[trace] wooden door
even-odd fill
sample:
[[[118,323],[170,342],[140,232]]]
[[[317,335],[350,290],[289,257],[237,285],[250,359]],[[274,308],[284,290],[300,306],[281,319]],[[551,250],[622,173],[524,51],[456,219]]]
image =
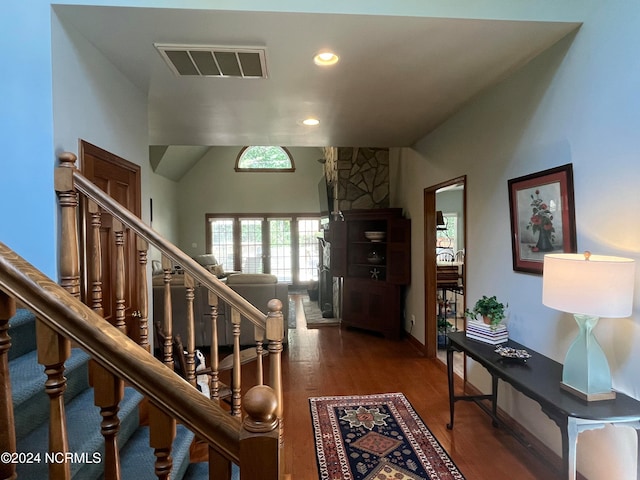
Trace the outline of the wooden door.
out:
[[[128,161],[87,142],[81,140],[80,149],[81,172],[101,189],[137,216],[141,216],[141,176],[140,167]],[[102,285],[104,316],[110,323],[115,324],[116,301],[115,297],[116,251],[112,216],[103,211],[101,218],[102,271],[103,275]],[[138,300],[136,295],[139,279],[139,265],[135,238],[135,234],[127,229],[124,234],[125,280],[125,317],[128,335],[135,340],[139,341],[139,331],[137,319],[131,313],[139,309]],[[81,239],[82,257],[86,266],[87,253],[91,251],[90,216],[85,213]],[[87,299],[87,284],[86,275],[83,281],[83,295]],[[87,212],[85,204],[82,211]]]

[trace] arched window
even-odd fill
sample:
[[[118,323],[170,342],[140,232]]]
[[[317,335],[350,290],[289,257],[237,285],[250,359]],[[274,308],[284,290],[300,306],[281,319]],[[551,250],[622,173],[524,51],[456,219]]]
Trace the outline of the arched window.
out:
[[[247,146],[242,149],[238,155],[236,162],[235,170],[239,172],[291,172],[295,171],[295,167],[292,156],[286,148],[278,146]]]

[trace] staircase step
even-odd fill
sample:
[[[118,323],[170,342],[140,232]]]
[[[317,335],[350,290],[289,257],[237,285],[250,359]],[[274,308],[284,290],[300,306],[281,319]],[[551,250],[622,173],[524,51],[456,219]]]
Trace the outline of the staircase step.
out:
[[[49,417],[49,398],[44,391],[44,386],[46,379],[43,366],[37,363],[37,351],[31,351],[13,360],[9,364],[16,428],[16,436],[18,440],[23,438]],[[88,388],[88,355],[80,349],[75,348],[71,350],[71,355],[65,365],[65,375],[67,382],[65,393],[65,402],[69,402],[76,397],[79,393]]]
[[[71,471],[72,477],[82,480],[96,478],[102,473],[104,467],[101,461],[96,463],[90,463],[94,452],[99,452],[101,460],[104,455],[104,441],[100,431],[100,423],[102,418],[99,412],[99,408],[94,405],[94,397],[92,389],[87,388],[69,403],[65,407],[68,431],[69,451],[79,456],[85,454],[89,461],[81,461],[71,464]],[[48,447],[48,422],[42,424],[19,442],[16,451],[40,453],[42,462],[35,464],[18,465],[17,471],[20,479],[32,480],[39,480],[47,477],[48,465],[44,460]],[[132,388],[126,387],[124,398],[120,405],[119,417],[121,421],[120,430],[118,436],[118,445],[125,445],[139,424],[138,406],[143,396]],[[132,476],[122,478],[136,478]]]
[[[9,351],[9,361],[13,360],[31,351],[36,349],[36,342],[35,325],[36,317],[31,311],[24,309],[17,309],[15,315],[9,320],[9,329],[8,333],[11,339],[11,347]]]
[[[209,478],[209,469],[208,462],[199,462],[190,464],[182,480],[201,480]],[[232,473],[231,480],[240,480],[240,473],[239,468],[236,464],[232,464]]]
[[[149,479],[156,478],[154,472],[154,466],[155,460],[154,451],[149,445],[149,428],[145,426],[137,429],[135,433],[127,443],[121,450],[122,479]],[[189,465],[189,459],[190,447],[195,435],[183,425],[177,424],[176,437],[174,441],[171,454],[173,461],[173,466],[171,474],[171,480],[177,480],[182,479]]]

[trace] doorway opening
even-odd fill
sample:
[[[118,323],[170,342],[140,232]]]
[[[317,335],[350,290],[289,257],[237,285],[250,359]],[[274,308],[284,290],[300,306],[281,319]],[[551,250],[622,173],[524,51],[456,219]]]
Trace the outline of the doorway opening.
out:
[[[466,272],[466,176],[462,176],[425,188],[424,193],[424,220],[425,230],[424,234],[425,310],[425,344],[427,357],[437,357],[446,363],[447,332],[464,330],[465,324],[464,311],[466,307],[465,298]],[[462,354],[454,354],[454,369],[461,377],[466,378],[466,364]]]

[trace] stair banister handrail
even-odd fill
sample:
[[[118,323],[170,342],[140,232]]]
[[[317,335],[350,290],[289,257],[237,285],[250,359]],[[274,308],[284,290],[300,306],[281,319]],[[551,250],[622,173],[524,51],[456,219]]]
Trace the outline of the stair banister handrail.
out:
[[[193,276],[204,286],[213,291],[229,305],[240,312],[240,314],[257,326],[265,328],[265,314],[248,302],[239,294],[222,282],[210,272],[185,253],[166,240],[163,236],[148,226],[127,209],[109,196],[74,168],[74,186],[83,194],[89,198],[132,230]]]
[[[231,416],[220,406],[206,397],[167,367],[149,355],[147,351],[101,317],[6,246],[0,241],[0,289],[22,302],[40,319],[60,334],[74,341],[111,372],[129,382],[150,398],[159,407],[183,423],[191,430],[206,441],[222,455],[235,463],[239,463],[241,422],[239,418]]]

